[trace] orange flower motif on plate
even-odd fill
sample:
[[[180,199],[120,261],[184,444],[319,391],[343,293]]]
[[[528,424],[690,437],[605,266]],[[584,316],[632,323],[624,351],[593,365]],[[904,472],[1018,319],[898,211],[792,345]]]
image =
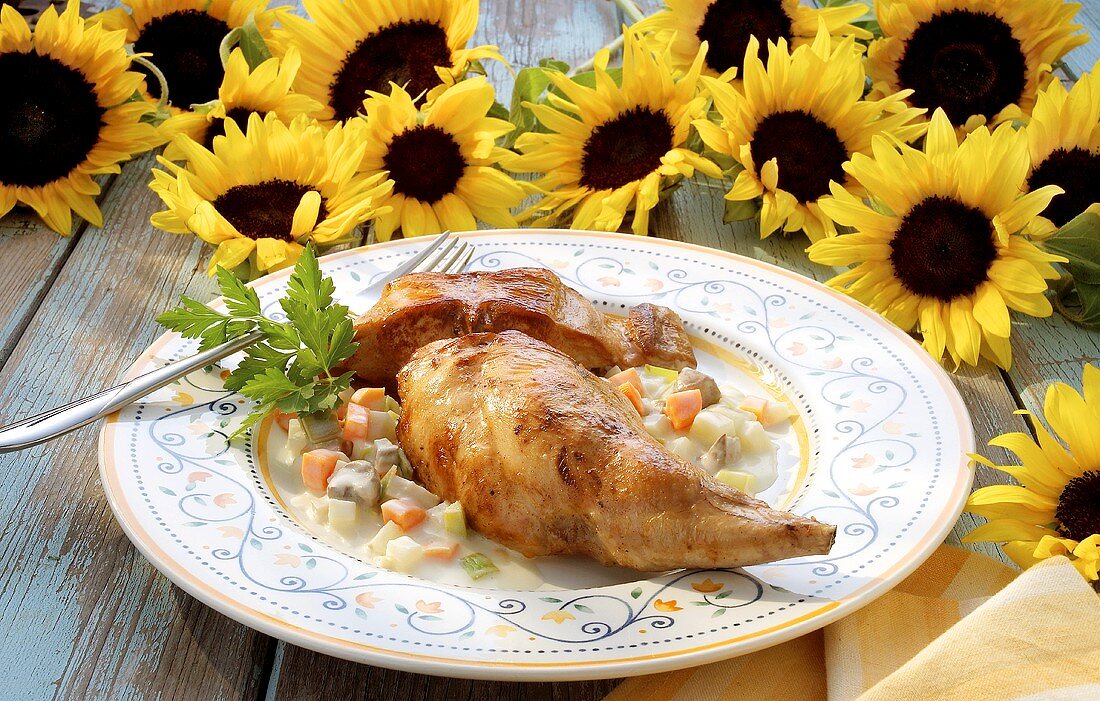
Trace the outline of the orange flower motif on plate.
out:
[[[556,610],[548,612],[541,617],[541,620],[551,620],[558,624],[560,624],[568,620],[575,620],[575,616],[567,611]]]
[[[370,591],[365,591],[356,596],[355,602],[364,608],[373,609],[375,605],[384,599],[377,597]]]

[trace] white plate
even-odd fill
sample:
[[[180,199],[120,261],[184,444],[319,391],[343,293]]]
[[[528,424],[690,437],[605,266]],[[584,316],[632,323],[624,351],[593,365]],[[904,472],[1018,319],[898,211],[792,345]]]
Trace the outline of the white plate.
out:
[[[639,580],[588,562],[555,565],[548,591],[507,591],[445,585],[379,569],[318,540],[287,514],[274,494],[255,442],[229,446],[224,438],[247,411],[247,400],[223,390],[217,372],[189,378],[108,419],[100,438],[102,482],[114,513],[140,551],[180,587],[222,613],[263,632],[330,655],[420,673],[492,679],[559,680],[634,675],[696,665],[761,649],[819,628],[872,601],[915,569],[946,536],[958,516],[973,479],[965,455],[974,447],[965,406],[944,372],[909,337],[862,306],[796,274],[741,256],[666,240],[581,232],[524,230],[464,233],[475,246],[474,269],[543,265],[610,313],[646,300],[677,310],[697,345],[704,369],[774,386],[798,407],[799,417],[786,442],[799,454],[783,461],[778,486],[764,496],[776,504],[839,526],[833,553],[736,570],[685,571]],[[400,264],[425,244],[412,239],[327,256],[321,263],[341,291],[355,290]],[[195,350],[195,344],[171,334],[159,338],[129,371],[131,376]],[[254,283],[266,308],[282,295],[288,275],[285,271]]]

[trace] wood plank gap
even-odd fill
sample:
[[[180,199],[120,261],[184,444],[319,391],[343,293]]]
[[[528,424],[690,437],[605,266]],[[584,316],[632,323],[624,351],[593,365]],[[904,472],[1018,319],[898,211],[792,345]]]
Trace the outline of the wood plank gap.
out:
[[[81,238],[90,225],[85,219],[78,218],[77,228],[69,237],[63,237],[65,246],[60,255],[48,269],[39,289],[31,296],[23,309],[19,310],[14,324],[8,323],[7,332],[0,347],[0,370],[5,365],[22,336],[77,246]],[[100,206],[105,201],[111,188],[118,179],[118,175],[108,175],[101,184],[101,191],[96,201]],[[45,229],[45,225],[36,221],[36,226]]]
[[[277,659],[281,659],[285,643],[274,637],[268,639],[264,653],[255,697],[256,701],[266,701],[274,699],[278,680],[276,670]]]

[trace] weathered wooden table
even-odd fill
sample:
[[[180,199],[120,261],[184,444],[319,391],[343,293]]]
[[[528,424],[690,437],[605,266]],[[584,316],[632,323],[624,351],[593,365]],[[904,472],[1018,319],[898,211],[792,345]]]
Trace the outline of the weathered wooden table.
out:
[[[134,550],[111,515],[99,481],[96,456],[97,425],[51,443],[0,457],[0,697],[7,699],[312,699],[599,699],[615,685],[615,681],[543,684],[491,683],[418,676],[336,660],[267,637],[218,614],[175,587]],[[216,289],[204,273],[210,250],[195,238],[156,232],[147,221],[160,202],[148,189],[151,155],[124,166],[122,174],[106,182],[101,200],[107,225],[98,230],[81,223],[71,237],[62,239],[24,212],[14,212],[0,221],[0,418],[8,420],[32,414],[115,382],[132,359],[161,332],[151,319],[183,293],[207,300]],[[970,409],[979,443],[1005,430],[1027,430],[1016,408],[1040,409],[1046,385],[1058,379],[1078,386],[1082,363],[1100,361],[1100,334],[1089,334],[1056,317],[1014,325],[1015,366],[1007,373],[988,367],[958,373],[954,378]],[[579,64],[615,35],[623,20],[610,3],[593,0],[484,0],[477,42],[497,44],[517,68],[533,64],[546,55]],[[821,279],[831,271],[807,264],[802,238],[758,240],[750,226],[723,225],[721,192],[689,184],[654,212],[651,230],[656,235],[754,256]],[[1069,72],[1089,70],[1100,55],[1096,41],[1070,54]],[[1087,0],[1078,18],[1100,37],[1100,2]],[[512,78],[505,70],[494,69],[492,77],[507,101]],[[974,526],[973,518],[964,514],[949,542]],[[979,467],[977,485],[996,482],[996,475]],[[655,9],[657,0],[646,0],[643,9]],[[1000,558],[995,547],[982,550]]]

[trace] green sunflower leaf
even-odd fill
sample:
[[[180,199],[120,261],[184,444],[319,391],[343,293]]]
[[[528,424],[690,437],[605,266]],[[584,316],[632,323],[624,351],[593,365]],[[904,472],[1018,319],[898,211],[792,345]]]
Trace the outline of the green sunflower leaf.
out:
[[[1063,265],[1071,277],[1059,292],[1055,305],[1059,312],[1071,322],[1090,330],[1100,330],[1100,206],[1094,205],[1083,213],[1066,224],[1050,238],[1041,244],[1046,251],[1066,257],[1069,261]]]
[[[738,201],[724,200],[725,206],[723,218],[723,222],[727,223],[751,219],[755,218],[760,211],[761,203],[758,197],[751,200]]]

